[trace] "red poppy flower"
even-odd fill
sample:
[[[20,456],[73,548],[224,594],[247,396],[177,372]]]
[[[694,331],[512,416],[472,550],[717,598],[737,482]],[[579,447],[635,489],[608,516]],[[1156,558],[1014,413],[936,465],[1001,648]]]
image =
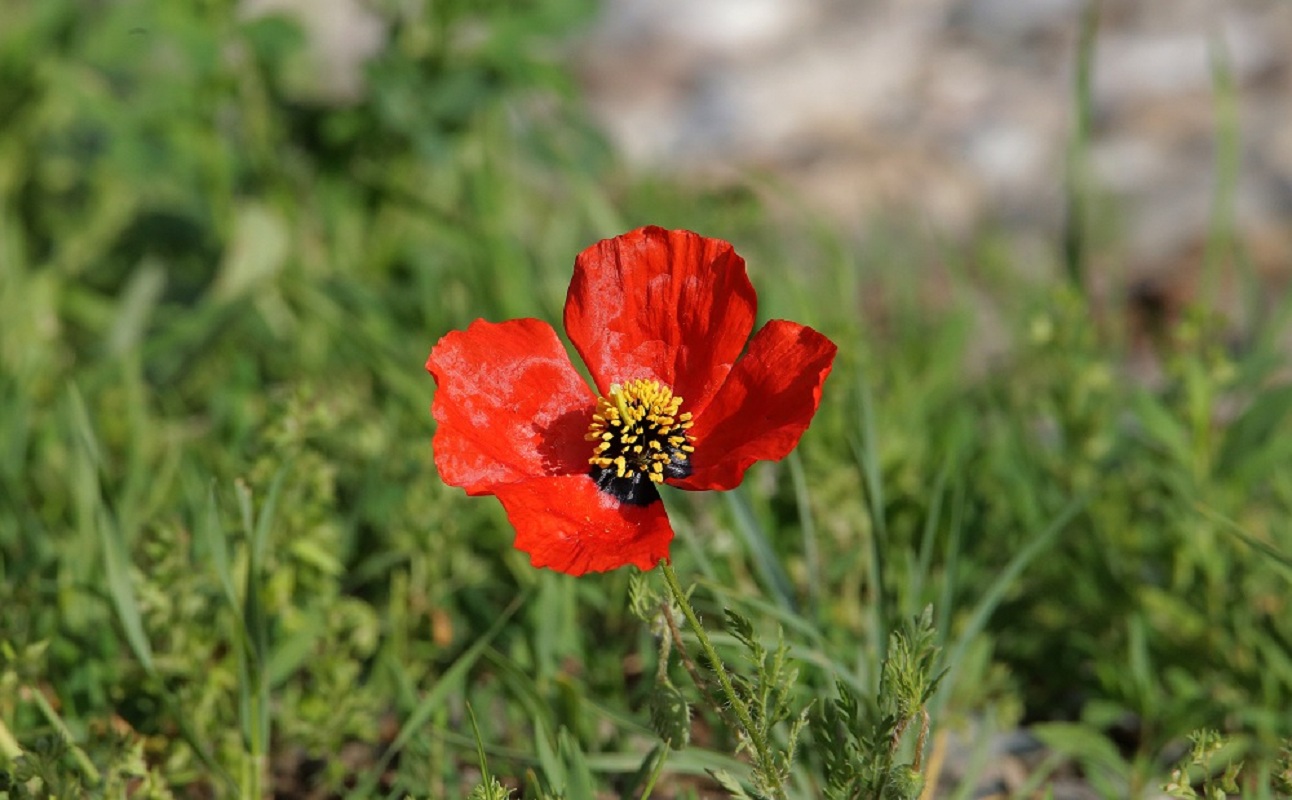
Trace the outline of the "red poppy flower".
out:
[[[515,546],[529,554],[533,565],[576,575],[633,564],[646,571],[668,556],[673,533],[656,486],[661,483],[689,490],[727,490],[739,485],[747,468],[757,460],[780,460],[792,450],[815,414],[837,347],[820,333],[791,321],[771,320],[751,338],[757,300],[742,259],[728,242],[649,226],[596,244],[577,256],[564,310],[564,328],[592,375],[597,395],[583,381],[550,324],[534,319],[473,323],[464,331],[451,331],[434,346],[426,365],[438,385],[431,412],[439,424],[434,439],[435,462],[443,479],[473,495],[497,495],[516,531]]]

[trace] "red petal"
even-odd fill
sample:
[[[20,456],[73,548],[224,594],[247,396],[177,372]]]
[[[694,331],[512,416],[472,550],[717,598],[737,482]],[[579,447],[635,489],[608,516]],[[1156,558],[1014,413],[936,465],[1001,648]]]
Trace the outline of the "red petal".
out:
[[[540,479],[499,487],[496,493],[516,531],[515,546],[530,555],[532,565],[578,576],[590,571],[607,571],[631,564],[645,570],[653,569],[660,560],[668,558],[673,533],[661,501],[645,506],[623,504],[598,489],[591,477],[580,475]]]
[[[702,416],[698,416],[691,431],[695,448],[691,460],[693,471],[689,478],[667,481],[684,489],[725,490],[739,485],[747,468],[757,460],[780,460],[794,448],[813,417],[820,402],[822,386],[831,369],[837,348],[831,341],[811,328],[779,319],[768,322],[752,339],[748,348]]]
[[[448,333],[433,348],[426,365],[438,384],[431,412],[439,424],[433,442],[436,466],[445,482],[465,489],[470,494],[492,494],[499,486],[542,476],[587,473],[590,449],[583,437],[595,407],[595,397],[575,369],[554,330],[547,323],[533,319],[520,319],[496,324],[477,319],[467,330]]]
[[[750,335],[756,308],[756,295],[746,275],[744,262],[726,241],[706,238],[688,231],[669,231],[656,227],[647,227],[595,244],[578,255],[566,302],[564,320],[568,335],[586,363],[602,395],[614,384],[645,377],[659,380],[685,400],[683,408],[698,416],[722,383]]]

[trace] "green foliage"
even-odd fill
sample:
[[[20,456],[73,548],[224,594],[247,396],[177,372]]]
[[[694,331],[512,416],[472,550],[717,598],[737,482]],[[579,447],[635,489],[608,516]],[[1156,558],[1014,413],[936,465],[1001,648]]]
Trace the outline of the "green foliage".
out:
[[[468,714],[470,718],[472,730],[475,740],[477,753],[482,776],[481,781],[470,791],[469,800],[510,800],[511,792],[504,787],[490,774],[484,749],[484,744],[481,738],[478,724],[473,711],[468,705]]]
[[[1185,767],[1172,771],[1171,780],[1163,788],[1170,796],[1181,798],[1205,798],[1209,800],[1224,800],[1229,794],[1238,792],[1237,777],[1242,768],[1242,761],[1228,761],[1220,773],[1216,774],[1213,763],[1227,742],[1217,731],[1204,729],[1190,735],[1191,747]],[[1187,780],[1186,775],[1191,767],[1199,773],[1203,789],[1200,794]]]
[[[46,737],[35,742],[30,751],[17,758],[10,769],[0,773],[0,788],[16,798],[34,798],[41,797],[72,798],[83,794],[85,790],[77,773],[65,764],[66,755],[68,751],[66,744],[60,739]]]
[[[903,629],[892,634],[883,667],[879,693],[876,697],[861,697],[841,681],[836,686],[838,697],[823,704],[813,727],[823,747],[823,766],[826,796],[835,800],[909,800],[920,796],[924,783],[924,759],[930,721],[927,706],[944,674],[934,672],[938,652],[930,608]],[[910,761],[901,760],[902,752],[911,752]],[[909,741],[914,730],[914,742]]]
[[[1033,323],[1033,351],[1001,385],[1006,399],[999,413],[987,410],[986,427],[1012,445],[984,457],[979,469],[996,474],[997,502],[982,506],[986,524],[1000,530],[1017,529],[1039,498],[1090,493],[1091,499],[1054,554],[1029,572],[1022,591],[997,616],[998,647],[1017,668],[1042,679],[1072,672],[1040,669],[1041,663],[1094,664],[1094,688],[1129,713],[1153,722],[1145,731],[1144,754],[1156,753],[1181,732],[1227,715],[1268,737],[1286,733],[1285,724],[1259,710],[1286,707],[1292,680],[1285,658],[1257,666],[1247,655],[1276,651],[1292,630],[1273,606],[1231,603],[1235,586],[1244,598],[1275,597],[1282,581],[1266,562],[1226,533],[1212,514],[1234,515],[1267,532],[1292,501],[1287,483],[1277,471],[1247,472],[1239,463],[1292,456],[1281,436],[1255,444],[1246,428],[1257,425],[1268,433],[1287,423],[1262,399],[1273,363],[1259,347],[1240,365],[1217,344],[1216,321],[1194,314],[1163,332],[1164,380],[1160,389],[1127,385],[1114,379],[1115,368],[1083,301],[1061,295],[1053,310]],[[1066,677],[1038,702],[1054,703],[1073,687]],[[1036,474],[1020,487],[1018,468],[1025,462]],[[1241,409],[1231,426],[1220,422],[1236,402]],[[1061,595],[1045,586],[1067,586]],[[1221,694],[1207,687],[1228,686]]]
[[[1190,750],[1170,775],[1162,790],[1172,797],[1192,799],[1221,800],[1229,796],[1285,798],[1292,795],[1292,737],[1281,743],[1278,756],[1270,761],[1246,768],[1243,758],[1244,744],[1240,737],[1223,734],[1213,729],[1201,729],[1189,734]]]
[[[510,800],[512,794],[494,778],[489,778],[487,783],[478,784],[471,792],[468,796],[469,800]]]
[[[459,797],[701,796],[722,786],[733,796],[914,797],[924,779],[926,736],[963,720],[1031,721],[1051,752],[1078,764],[1090,783],[1121,797],[1149,791],[1189,730],[1221,726],[1243,758],[1237,784],[1287,793],[1292,620],[1287,608],[1292,500],[1292,400],[1281,343],[1290,308],[1269,304],[1242,331],[1198,309],[1136,330],[1079,290],[1105,255],[1086,160],[1088,118],[1074,134],[1064,260],[1075,285],[1057,289],[1020,284],[1009,248],[989,231],[953,254],[896,225],[875,225],[865,241],[844,240],[809,219],[769,216],[754,185],[716,192],[625,176],[583,118],[553,52],[593,9],[584,3],[372,3],[389,43],[367,66],[362,94],[337,103],[312,86],[307,37],[287,18],[244,18],[233,2],[8,0],[0,33],[0,703],[0,779],[15,796],[318,794]],[[420,368],[436,338],[479,317],[558,317],[573,255],[594,239],[651,222],[729,238],[747,259],[764,316],[804,319],[841,344],[814,426],[783,464],[761,466],[724,498],[670,494],[678,593],[624,572],[575,580],[530,569],[496,505],[441,485],[430,458],[432,383]],[[1229,761],[1208,746],[1194,753],[1176,789],[1222,790]],[[908,276],[945,261],[947,304],[932,310]],[[1240,249],[1218,203],[1212,268]],[[973,354],[988,317],[1005,342],[989,361]],[[1227,112],[1217,165],[1231,170],[1236,118]],[[476,737],[462,736],[469,703],[480,715]],[[1076,80],[1086,81],[1098,54],[1087,50]]]
[[[679,638],[676,620],[681,613],[675,602],[657,592],[650,581],[641,572],[630,575],[628,593],[628,607],[640,621],[648,624],[658,643],[657,668],[648,701],[650,725],[658,737],[671,749],[680,750],[689,745],[691,729],[691,708],[684,695],[673,684],[669,677],[669,666],[674,643]],[[679,646],[679,651],[692,675],[696,674],[685,648]]]
[[[769,652],[756,635],[751,621],[734,610],[726,609],[728,629],[744,649],[745,668],[733,671],[732,681],[737,697],[749,710],[754,727],[749,733],[750,738],[773,742],[773,730],[782,723],[788,723],[785,744],[778,752],[774,752],[769,763],[756,765],[752,775],[753,786],[759,794],[774,796],[789,779],[799,739],[808,719],[808,708],[796,709],[795,700],[799,670],[788,657],[789,653],[783,634],[778,632],[777,648]],[[742,746],[748,748],[750,744],[742,741]]]
[[[904,630],[893,633],[877,696],[864,701],[842,681],[836,683],[840,698],[826,703],[810,728],[823,750],[823,780],[826,796],[842,798],[882,797],[913,798],[920,794],[924,751],[929,731],[928,704],[944,674],[934,674],[938,648],[929,607]],[[720,657],[668,566],[662,568],[673,598],[691,626],[698,647],[689,648],[675,625],[668,624],[660,638],[674,641],[685,664],[693,658],[704,670],[689,669],[694,684],[736,738],[737,750],[747,752],[752,763],[747,784],[725,769],[709,769],[710,776],[732,796],[755,799],[787,797],[801,735],[809,728],[811,707],[796,708],[800,674],[780,631],[776,650],[768,651],[748,617],[726,608],[727,631],[740,647],[743,665],[732,669]],[[665,714],[652,704],[652,720],[657,733],[670,745],[678,741],[677,725],[689,723],[689,714]],[[669,646],[661,647],[660,679],[651,703],[671,703],[685,711],[685,702],[665,677]],[[919,721],[912,763],[896,764],[894,760],[909,725]],[[632,596],[639,600],[653,595],[642,581],[634,581]],[[668,604],[660,604],[662,616],[672,613]]]

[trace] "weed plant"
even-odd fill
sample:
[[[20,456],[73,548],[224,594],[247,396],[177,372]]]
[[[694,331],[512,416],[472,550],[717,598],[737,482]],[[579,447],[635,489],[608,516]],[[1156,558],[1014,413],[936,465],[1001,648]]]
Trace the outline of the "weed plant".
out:
[[[584,3],[375,3],[391,37],[354,104],[325,105],[300,88],[305,40],[284,18],[243,18],[231,2],[6,0],[0,47],[0,796],[678,797],[866,797],[969,796],[995,732],[1026,723],[1048,748],[1028,791],[1073,768],[1104,797],[1145,796],[1167,782],[1176,794],[1286,796],[1291,702],[1292,390],[1280,341],[1289,307],[1267,301],[1241,331],[1198,308],[1156,327],[1148,344],[1133,340],[1117,306],[1093,301],[1083,289],[1093,238],[1086,190],[1050,271],[1068,279],[1038,286],[1020,280],[1009,242],[990,233],[954,253],[900,225],[877,226],[860,242],[823,229],[806,214],[771,218],[760,201],[774,181],[716,193],[626,176],[586,123],[553,52],[592,10]],[[669,498],[679,532],[672,570],[570,578],[529,568],[495,502],[469,502],[433,474],[426,352],[439,336],[476,318],[557,317],[573,256],[590,242],[649,222],[735,241],[763,292],[760,315],[807,321],[841,346],[818,416],[798,451],[725,495]],[[1214,266],[1243,265],[1243,250],[1218,212]],[[1128,367],[1132,347],[1149,347],[1162,378],[1148,382]],[[1174,774],[1191,731],[1224,730],[1225,760],[1206,733]],[[941,781],[957,742],[970,742],[958,784]],[[919,296],[933,269],[953,299],[932,305]],[[1005,335],[991,355],[976,347],[987,318]]]

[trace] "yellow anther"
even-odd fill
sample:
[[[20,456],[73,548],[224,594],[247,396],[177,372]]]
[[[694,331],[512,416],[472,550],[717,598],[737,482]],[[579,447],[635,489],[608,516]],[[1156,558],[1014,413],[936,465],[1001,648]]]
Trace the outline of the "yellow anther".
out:
[[[622,384],[613,384],[605,396],[599,398],[584,439],[596,443],[589,464],[600,469],[611,470],[616,478],[628,478],[641,473],[655,483],[662,483],[666,476],[688,475],[687,454],[694,452],[687,429],[692,425],[690,412],[681,412],[682,398],[674,396],[670,388],[650,379],[639,379]]]

